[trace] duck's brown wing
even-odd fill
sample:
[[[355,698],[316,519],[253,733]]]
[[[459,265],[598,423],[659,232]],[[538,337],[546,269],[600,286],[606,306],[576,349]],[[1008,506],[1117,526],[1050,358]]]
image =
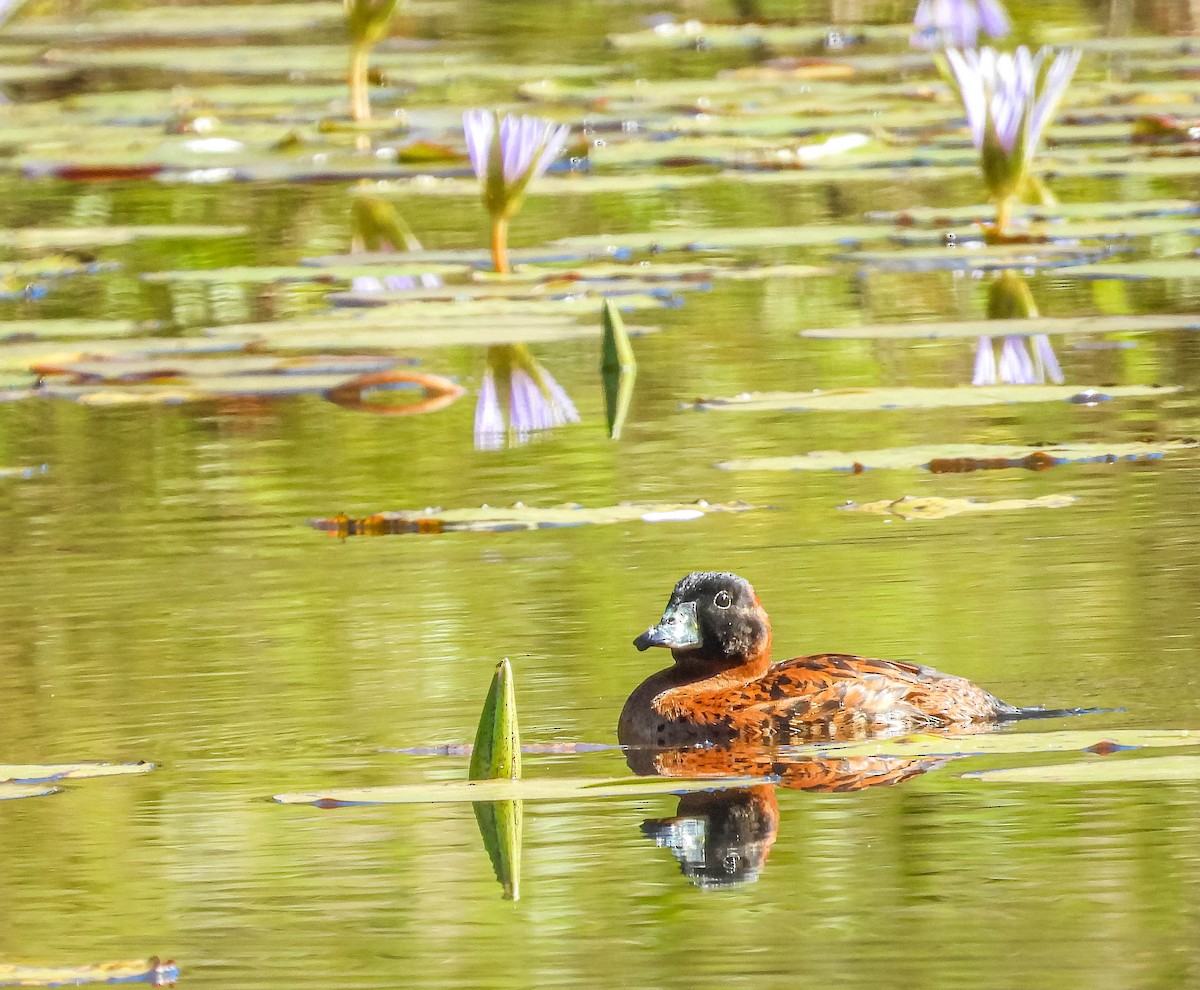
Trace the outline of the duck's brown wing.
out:
[[[838,654],[822,654],[796,658],[775,665],[761,678],[746,687],[743,717],[749,722],[765,719],[778,720],[801,731],[805,726],[834,726],[840,736],[857,726],[867,729],[882,726],[966,724],[970,722],[993,720],[1009,707],[997,698],[963,678],[944,674],[931,668],[912,663]]]

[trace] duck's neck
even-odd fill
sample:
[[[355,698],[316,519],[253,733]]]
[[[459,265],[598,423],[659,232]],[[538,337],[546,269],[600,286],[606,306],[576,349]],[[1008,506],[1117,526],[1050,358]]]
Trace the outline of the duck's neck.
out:
[[[767,636],[757,643],[750,654],[720,655],[705,654],[702,650],[672,651],[676,663],[671,671],[672,679],[681,684],[692,684],[713,690],[718,690],[746,684],[763,676],[770,668],[771,646],[771,636],[768,629]]]

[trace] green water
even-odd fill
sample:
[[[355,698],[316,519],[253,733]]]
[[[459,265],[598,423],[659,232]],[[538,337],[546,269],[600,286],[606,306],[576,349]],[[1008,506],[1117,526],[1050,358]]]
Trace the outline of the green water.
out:
[[[942,767],[897,786],[842,795],[778,790],[779,830],[756,882],[701,891],[641,825],[676,813],[677,798],[526,805],[522,900],[503,902],[468,805],[319,809],[267,802],[279,791],[461,779],[466,757],[402,755],[385,750],[470,741],[496,660],[512,659],[525,743],[613,743],[622,701],[658,660],[630,643],[659,614],[676,579],[691,569],[732,569],[752,581],[773,619],[777,656],[832,650],[917,660],[969,677],[1014,704],[1124,708],[1086,726],[1200,729],[1200,551],[1194,530],[1200,456],[1183,451],[1153,462],[982,472],[730,473],[711,466],[727,458],[949,442],[1121,441],[1197,434],[1200,338],[1183,332],[1129,336],[1135,347],[1089,351],[1055,339],[1067,383],[1178,383],[1186,391],[1154,400],[844,414],[696,413],[680,403],[752,390],[969,382],[974,341],[822,341],[797,336],[806,327],[983,315],[989,280],[943,274],[863,274],[837,267],[825,278],[720,284],[675,309],[626,316],[658,331],[635,340],[640,376],[622,440],[606,438],[596,339],[537,346],[536,355],[575,400],[582,420],[501,451],[475,451],[471,427],[485,352],[460,346],[420,352],[421,369],[458,379],[468,395],[435,415],[391,418],[346,411],[318,397],[103,409],[52,401],[0,402],[0,465],[48,465],[44,476],[0,481],[0,752],[5,762],[151,759],[153,774],[64,784],[62,795],[0,803],[0,962],[77,963],[158,955],[178,961],[181,986],[198,988],[618,986],[1187,987],[1200,984],[1200,784],[1000,785],[959,777],[965,768],[1006,765],[1000,756]],[[152,242],[103,251],[121,269],[59,283],[44,300],[0,303],[0,316],[159,319],[178,331],[315,310],[325,286],[148,285],[141,271],[287,263],[349,247],[351,202],[345,185],[74,183],[0,178],[0,224],[163,223],[247,224],[250,234],[220,241]],[[514,243],[653,226],[855,222],[864,210],[978,201],[974,178],[940,183],[856,182],[530,200],[514,225]],[[341,540],[305,527],[307,519],[408,507],[742,499],[768,510],[682,522]],[[509,36],[522,59],[603,58],[598,32],[637,27],[642,7],[579,5],[587,39],[546,28],[547,4],[512,4],[449,16],[439,29],[493,52]],[[1197,311],[1200,282],[1086,283],[1052,271],[1030,277],[1042,315]],[[839,504],[916,496],[1022,498],[1076,495],[1072,506],[908,522],[839,511]],[[409,197],[403,215],[430,248],[474,246],[485,234],[474,204]],[[1065,201],[1195,197],[1195,177],[1074,180],[1055,185]],[[526,776],[626,774],[620,751],[525,756]],[[683,67],[698,73],[749,59],[745,54]],[[1104,17],[1055,7],[1064,25]],[[791,253],[792,259],[824,264],[830,253]]]

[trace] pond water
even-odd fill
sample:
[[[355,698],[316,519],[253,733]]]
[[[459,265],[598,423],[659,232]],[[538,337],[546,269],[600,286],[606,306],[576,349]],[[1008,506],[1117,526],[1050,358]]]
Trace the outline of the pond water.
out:
[[[813,411],[692,409],[691,401],[755,391],[968,385],[977,338],[801,337],[812,328],[983,319],[997,276],[935,267],[905,272],[837,259],[855,246],[824,242],[644,256],[640,260],[824,266],[825,272],[679,288],[677,306],[627,311],[639,371],[621,438],[607,436],[598,332],[531,345],[530,351],[573,400],[580,421],[477,448],[473,421],[488,354],[481,345],[428,347],[315,345],[306,353],[392,354],[464,387],[464,396],[429,415],[388,416],[336,406],[321,395],[240,394],[202,401],[73,402],[55,368],[94,352],[66,331],[27,359],[28,332],[1,344],[0,467],[33,467],[29,477],[0,477],[0,749],[7,763],[152,760],[153,773],[65,783],[57,796],[0,802],[0,963],[79,964],[158,955],[178,962],[182,987],[605,986],[1186,987],[1200,982],[1200,774],[1173,782],[1011,783],[962,776],[967,770],[1131,756],[997,755],[914,767],[898,785],[835,794],[765,786],[721,800],[667,796],[526,804],[521,900],[503,900],[468,804],[319,808],[271,803],[281,791],[463,779],[466,757],[394,752],[470,741],[495,662],[512,658],[524,742],[564,746],[525,756],[526,777],[621,777],[629,772],[614,731],[625,696],[666,654],[635,652],[630,641],[659,615],[675,580],[692,569],[731,569],[752,581],[773,619],[777,657],[830,650],[915,660],[966,676],[1014,704],[1119,709],[1053,728],[1200,731],[1200,553],[1195,520],[1200,454],[1183,446],[1155,459],[942,473],[920,470],[721,470],[716,463],[745,458],[957,444],[1159,443],[1197,435],[1200,337],[1190,330],[1051,334],[1064,380],[1073,389],[1160,384],[1183,390],[1103,401]],[[88,270],[52,279],[13,268],[0,320],[154,321],[137,334],[195,341],[213,327],[319,316],[348,281],[145,280],[146,273],[286,265],[350,250],[358,195],[395,207],[429,250],[485,245],[485,219],[474,195],[422,195],[410,186],[274,181],[63,180],[27,165],[76,153],[24,135],[0,184],[0,222],[6,229],[178,224],[243,228],[226,234],[30,250],[10,245],[8,260],[74,261]],[[676,187],[530,195],[511,234],[516,248],[582,235],[861,224],[866,211],[978,205],[983,192],[974,169],[879,168],[875,177],[612,165],[587,178],[652,173],[696,180]],[[603,47],[605,32],[643,30],[643,5],[535,2],[417,9],[401,27],[488,60],[620,66],[616,79],[712,79],[765,53],[721,49],[624,54]],[[305,525],[313,519],[432,507],[611,505],[746,502],[754,511],[565,528],[341,538]],[[1200,313],[1200,271],[1124,282],[1020,265],[1042,318],[1170,316]],[[1125,165],[1064,170],[1051,183],[1064,204],[1195,200],[1200,165],[1156,174]],[[1013,9],[1023,39],[1085,37],[1118,27],[1129,11],[1026,4]],[[906,519],[904,506],[876,515],[843,506],[912,499],[1048,499],[1057,506]],[[1195,82],[1194,54],[1164,69],[1085,60],[1067,106],[1114,80]],[[431,112],[515,101],[512,80],[418,86],[410,99]],[[1196,231],[1177,219],[1108,260],[1198,262]],[[81,93],[106,94],[154,90],[157,74],[109,67],[61,83]],[[908,9],[798,10],[767,5],[766,14],[807,23],[907,20]],[[9,125],[80,111],[37,88],[15,91]],[[861,84],[932,85],[933,73],[883,68]],[[1181,30],[1182,7],[1149,3],[1145,28]],[[715,2],[673,10],[679,17],[730,18]],[[562,102],[552,112],[577,126],[588,111]],[[163,129],[132,110],[112,126]],[[96,42],[90,52],[146,50]],[[972,161],[961,131],[948,144]],[[383,115],[403,101],[376,94]]]

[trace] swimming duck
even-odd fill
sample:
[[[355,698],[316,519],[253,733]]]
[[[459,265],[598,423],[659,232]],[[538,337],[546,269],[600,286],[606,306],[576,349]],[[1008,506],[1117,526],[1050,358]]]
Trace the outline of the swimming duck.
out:
[[[926,727],[965,727],[1017,718],[1075,713],[1015,708],[967,680],[919,664],[840,654],[817,654],[771,664],[772,633],[769,618],[750,583],[733,573],[695,572],[678,581],[660,621],[633,640],[639,652],[656,646],[672,650],[674,665],[649,677],[629,697],[619,719],[618,738],[628,746],[676,746],[749,740],[770,745],[824,738],[843,738]]]

